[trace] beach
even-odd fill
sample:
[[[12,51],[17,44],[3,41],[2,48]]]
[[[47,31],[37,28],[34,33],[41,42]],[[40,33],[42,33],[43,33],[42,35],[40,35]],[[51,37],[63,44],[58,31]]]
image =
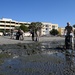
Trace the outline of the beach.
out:
[[[67,56],[65,51],[64,51],[60,48],[56,48],[64,45],[64,37],[40,37],[39,42],[33,41],[32,42],[31,37],[24,37],[24,40],[23,41],[19,40],[12,39],[11,40],[9,36],[1,36],[0,39],[0,75],[11,75],[9,74],[14,75],[74,75],[75,73],[75,57],[71,54],[73,54],[71,50],[70,49],[71,53],[69,56]]]

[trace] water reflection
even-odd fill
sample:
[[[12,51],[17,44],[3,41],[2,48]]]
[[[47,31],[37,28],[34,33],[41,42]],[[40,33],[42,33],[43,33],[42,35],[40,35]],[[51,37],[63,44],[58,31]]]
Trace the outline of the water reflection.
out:
[[[66,51],[65,54],[66,63],[71,67],[73,64],[74,66],[74,51]]]
[[[3,75],[10,75],[10,73],[12,73],[11,75],[75,75],[75,70],[74,72],[75,68],[75,51],[71,50],[62,51],[62,50],[57,48],[56,50],[55,45],[51,46],[50,42],[45,42],[47,43],[41,43],[39,47],[38,44],[36,48],[36,45],[33,49],[33,43],[31,47],[31,44],[28,44],[28,49],[21,49],[23,48],[19,49],[11,49],[11,54],[8,54],[12,57],[8,59],[2,64],[1,66],[0,64],[1,71],[0,69],[0,73],[5,74]],[[31,55],[27,55],[27,51],[28,53]],[[39,48],[39,49],[37,48],[38,46]],[[55,44],[57,43],[52,43]],[[6,73],[7,71],[7,74]]]
[[[75,69],[75,58],[74,51],[72,50],[68,50],[66,51],[65,52],[65,58],[66,62],[65,67],[66,65],[65,71],[66,69],[65,73],[66,71],[68,75],[71,75],[69,74],[73,75],[75,71],[74,67]]]

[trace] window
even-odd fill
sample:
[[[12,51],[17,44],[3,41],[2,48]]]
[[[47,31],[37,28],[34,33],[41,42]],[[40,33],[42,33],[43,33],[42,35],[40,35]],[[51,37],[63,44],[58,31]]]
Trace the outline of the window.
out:
[[[6,21],[6,23],[10,23],[10,21]]]
[[[45,29],[48,30],[48,28]]]
[[[46,27],[49,27],[47,24]]]
[[[6,25],[0,25],[1,27]]]
[[[0,23],[5,23],[5,21],[0,21]]]
[[[52,29],[55,29],[55,26],[52,26]]]
[[[15,22],[10,22],[13,24],[15,24]]]

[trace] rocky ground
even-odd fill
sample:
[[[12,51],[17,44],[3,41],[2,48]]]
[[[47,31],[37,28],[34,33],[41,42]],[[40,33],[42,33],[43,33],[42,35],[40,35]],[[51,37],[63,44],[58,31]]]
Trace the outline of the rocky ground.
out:
[[[75,75],[75,58],[74,54],[75,52],[71,50],[67,50],[65,51],[64,47],[63,49],[64,43],[64,38],[56,37],[50,38],[52,37],[41,37],[39,42],[35,42],[31,41],[31,38],[26,36],[24,41],[18,41],[10,39],[8,38],[10,37],[0,37],[1,42],[0,45],[0,75]]]

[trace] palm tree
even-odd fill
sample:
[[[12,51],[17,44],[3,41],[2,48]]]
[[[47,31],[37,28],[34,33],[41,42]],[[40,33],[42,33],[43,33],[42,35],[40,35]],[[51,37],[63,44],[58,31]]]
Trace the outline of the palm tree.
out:
[[[41,34],[42,23],[40,22],[33,22],[29,25],[29,29],[36,30],[34,31],[39,31]]]
[[[36,35],[36,40],[37,38],[37,30],[40,34],[38,35],[42,35],[41,34],[42,23],[40,22],[32,22],[29,27],[30,29],[34,30],[34,32]]]

